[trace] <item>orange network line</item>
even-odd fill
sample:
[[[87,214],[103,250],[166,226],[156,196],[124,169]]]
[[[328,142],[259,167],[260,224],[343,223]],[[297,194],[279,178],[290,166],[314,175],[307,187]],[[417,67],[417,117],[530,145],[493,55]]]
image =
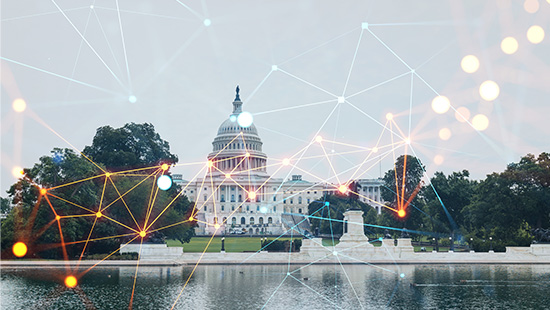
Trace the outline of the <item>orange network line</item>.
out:
[[[139,234],[132,239],[120,247],[120,249],[117,249],[112,252],[108,255],[96,263],[79,274],[79,277],[81,277],[87,273],[101,263],[106,260],[111,256],[118,252],[119,252],[119,250],[123,248],[127,245],[134,241],[135,239],[139,237]]]
[[[117,193],[120,199],[124,205],[131,217],[135,224],[139,231],[141,228],[134,216],[132,212],[130,210],[128,206],[123,198],[120,193],[118,189],[111,178],[109,178],[109,180]],[[101,210],[100,211],[101,213]]]
[[[138,258],[134,278],[131,296],[129,304],[129,310],[133,309],[132,308],[134,295],[137,278],[137,277],[139,266],[143,241],[143,235],[141,238],[139,251],[138,254]]]
[[[128,190],[121,196],[113,201],[108,205],[104,208],[101,210],[103,211],[110,207],[111,206],[124,196],[132,191],[137,187],[140,185],[153,175],[156,172],[153,172],[146,177],[137,184]]]
[[[145,219],[145,221],[143,227],[147,227],[148,220],[154,206],[156,199],[158,195],[159,187],[157,186],[155,186],[158,179],[158,173],[160,173],[160,170],[158,170],[157,173],[157,175],[155,175],[155,180],[152,185],[151,194],[149,205]],[[153,190],[154,192],[154,197],[153,194]],[[152,196],[152,201],[151,199]]]

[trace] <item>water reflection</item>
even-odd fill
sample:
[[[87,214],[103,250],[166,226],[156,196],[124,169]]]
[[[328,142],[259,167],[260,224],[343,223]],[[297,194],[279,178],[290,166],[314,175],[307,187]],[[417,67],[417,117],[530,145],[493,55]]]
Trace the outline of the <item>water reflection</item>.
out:
[[[259,309],[265,306],[265,309],[446,309],[473,308],[528,309],[545,308],[550,302],[550,266],[544,265],[442,265],[438,266],[390,265],[379,266],[337,265],[290,266],[285,265],[261,266],[199,266],[183,291],[184,287],[193,267],[139,267],[133,304],[135,309],[170,309],[180,292],[182,292],[175,309]],[[69,291],[63,287],[64,269],[50,268],[3,268],[1,277],[2,291],[2,309],[123,309],[128,307],[136,270],[132,267],[97,267],[80,279],[78,289]]]

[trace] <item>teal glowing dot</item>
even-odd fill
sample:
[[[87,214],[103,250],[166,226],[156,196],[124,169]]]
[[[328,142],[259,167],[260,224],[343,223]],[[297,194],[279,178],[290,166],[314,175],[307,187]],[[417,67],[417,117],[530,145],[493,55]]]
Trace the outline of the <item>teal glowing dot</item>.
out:
[[[162,190],[168,190],[172,185],[172,180],[169,176],[165,175],[160,176],[157,181],[157,186]]]
[[[325,202],[325,206],[329,206],[331,204],[329,202]]]
[[[240,113],[237,118],[237,120],[238,124],[242,127],[247,128],[251,126],[253,121],[253,117],[251,113],[245,111],[245,112]]]
[[[361,26],[362,26],[362,29],[368,29],[369,28],[369,24],[367,22],[363,22]]]
[[[400,275],[401,278],[404,278],[405,276],[404,272],[403,274],[402,272]]]
[[[134,103],[138,101],[137,100],[136,96],[132,95],[131,94],[128,98],[128,99],[130,103]]]
[[[207,27],[211,25],[211,20],[209,19],[205,19],[203,22],[203,24]]]
[[[380,240],[378,241],[383,241],[383,238],[381,237],[377,238]]]
[[[272,65],[272,71],[277,71],[278,70],[278,66],[276,65]]]
[[[231,115],[230,117],[230,121],[233,122],[234,122],[238,119],[237,118],[235,115]]]
[[[261,207],[260,210],[261,213],[267,213],[267,208],[265,207]]]

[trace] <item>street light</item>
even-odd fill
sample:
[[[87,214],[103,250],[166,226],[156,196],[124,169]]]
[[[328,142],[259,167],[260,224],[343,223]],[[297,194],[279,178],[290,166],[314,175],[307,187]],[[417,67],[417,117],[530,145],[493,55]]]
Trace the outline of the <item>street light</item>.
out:
[[[225,237],[222,237],[221,240],[221,252],[225,252],[224,241],[225,241]]]
[[[452,237],[449,237],[450,245],[449,251],[454,251],[454,243]]]
[[[492,243],[493,238],[491,237],[489,237],[490,241],[490,251],[493,251],[493,241]]]

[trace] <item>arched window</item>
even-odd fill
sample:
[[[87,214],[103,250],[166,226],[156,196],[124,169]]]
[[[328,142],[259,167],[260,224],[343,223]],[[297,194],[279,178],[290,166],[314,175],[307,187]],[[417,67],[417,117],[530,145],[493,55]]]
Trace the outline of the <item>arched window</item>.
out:
[[[259,220],[259,224],[263,224],[264,220],[263,222],[263,217],[260,217]]]
[[[302,209],[300,209],[302,208],[298,209],[298,213],[302,214],[300,213],[302,213]]]
[[[236,217],[232,217],[232,225],[236,225],[237,222]]]
[[[250,224],[253,225],[254,225],[254,219],[252,216],[250,219]]]
[[[224,206],[222,204],[221,209],[221,211],[224,211]]]
[[[207,195],[204,195],[204,199],[206,202],[207,198]]]
[[[231,209],[233,212],[235,210],[235,206],[232,206]]]
[[[290,199],[290,204],[293,204],[293,198]]]
[[[298,204],[302,204],[302,197],[298,197]]]
[[[245,218],[243,217],[241,217],[241,225],[244,225],[245,223]]]
[[[268,217],[268,224],[272,224],[272,217]]]

